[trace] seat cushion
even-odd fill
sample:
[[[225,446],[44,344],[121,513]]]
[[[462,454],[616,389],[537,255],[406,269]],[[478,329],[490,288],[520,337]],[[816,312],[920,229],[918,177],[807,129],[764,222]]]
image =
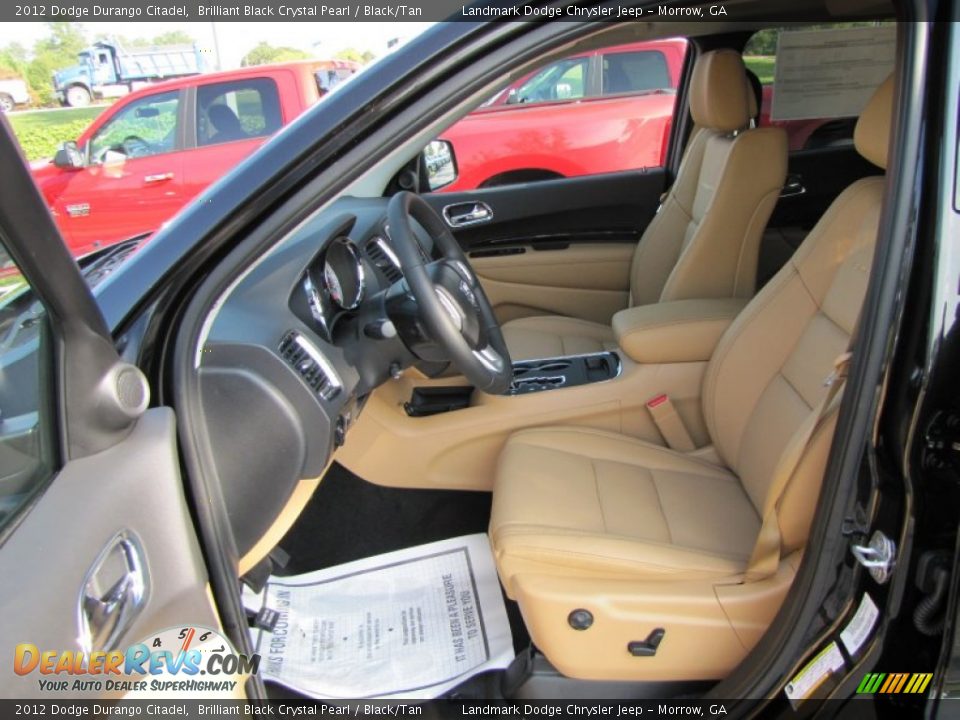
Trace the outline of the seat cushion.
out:
[[[502,325],[503,335],[513,360],[527,360],[592,353],[616,349],[618,344],[611,326],[580,319],[561,316],[536,316],[512,320]]]
[[[730,576],[743,572],[759,531],[760,519],[737,478],[725,469],[674,451],[610,432],[586,428],[550,427],[520,431],[509,438],[500,458],[493,496],[490,535],[500,574],[508,593],[512,594],[511,581],[517,573],[632,579],[683,579]]]

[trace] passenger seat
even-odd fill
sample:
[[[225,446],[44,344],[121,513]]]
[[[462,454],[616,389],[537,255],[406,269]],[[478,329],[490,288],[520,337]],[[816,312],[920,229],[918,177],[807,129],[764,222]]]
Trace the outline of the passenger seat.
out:
[[[641,238],[631,263],[629,304],[633,306],[689,298],[751,297],[754,292],[759,243],[786,177],[788,139],[780,128],[749,128],[758,105],[740,55],[730,49],[707,52],[696,60],[690,90],[690,111],[697,129],[687,147],[675,183],[668,191],[659,210]],[[617,347],[611,325],[562,316],[525,317],[505,323],[502,328],[512,359],[530,359],[594,352]]]

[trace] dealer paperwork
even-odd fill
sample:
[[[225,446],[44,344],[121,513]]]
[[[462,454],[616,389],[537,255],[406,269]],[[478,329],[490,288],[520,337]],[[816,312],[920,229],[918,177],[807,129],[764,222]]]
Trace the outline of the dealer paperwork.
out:
[[[251,631],[255,650],[261,657],[261,676],[315,698],[389,698],[424,699],[436,697],[481,671],[506,667],[514,656],[511,633],[487,537],[479,534],[436,542],[301,575],[271,578],[260,595],[246,591],[244,605],[268,618],[275,611],[273,632],[255,628]]]

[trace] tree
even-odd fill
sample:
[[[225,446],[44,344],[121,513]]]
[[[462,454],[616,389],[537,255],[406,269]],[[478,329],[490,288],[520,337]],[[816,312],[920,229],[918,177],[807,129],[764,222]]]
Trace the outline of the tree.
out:
[[[112,33],[99,33],[95,39],[99,41],[117,42],[121,47],[130,49],[174,45],[191,45],[195,42],[193,37],[188,33],[182,30],[176,30],[155,36],[151,39],[142,37],[130,38],[120,34]]]
[[[365,65],[375,59],[374,53],[369,50],[362,51],[362,52],[354,48],[346,48],[334,54],[335,59],[347,60],[360,63]]]
[[[27,51],[20,43],[12,42],[0,49],[0,77],[6,78],[13,77],[24,77],[27,65]]]
[[[86,47],[87,43],[82,27],[79,23],[63,22],[51,22],[46,24],[49,31],[48,37],[40,39],[34,44],[32,57],[25,69],[25,78],[32,92],[39,102],[46,104],[53,103],[56,99],[52,83],[52,75],[54,71],[76,64],[78,53]]]
[[[245,67],[310,58],[310,54],[300,49],[289,47],[274,47],[262,41],[244,56],[241,61],[241,66]]]

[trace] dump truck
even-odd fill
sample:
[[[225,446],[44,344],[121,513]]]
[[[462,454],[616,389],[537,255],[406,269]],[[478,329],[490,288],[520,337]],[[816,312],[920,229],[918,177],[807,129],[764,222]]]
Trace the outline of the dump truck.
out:
[[[120,97],[151,83],[198,74],[206,69],[202,53],[196,45],[175,45],[125,49],[117,41],[100,41],[78,53],[78,64],[56,71],[53,75],[54,87],[61,104],[73,107],[86,106],[95,98]]]

